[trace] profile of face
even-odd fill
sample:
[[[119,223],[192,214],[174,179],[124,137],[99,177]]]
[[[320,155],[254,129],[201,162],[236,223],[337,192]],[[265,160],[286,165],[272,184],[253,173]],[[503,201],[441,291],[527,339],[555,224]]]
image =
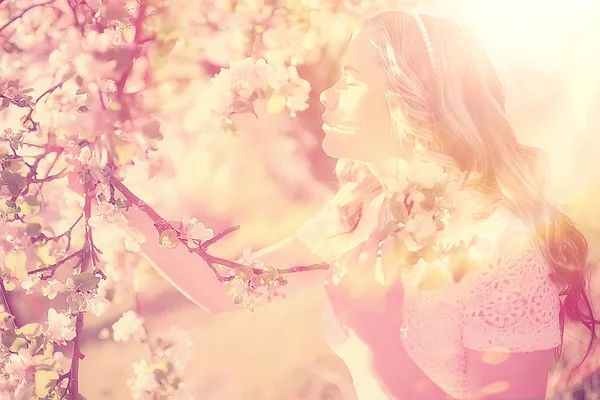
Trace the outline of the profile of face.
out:
[[[377,58],[376,49],[371,42],[371,37],[374,33],[373,29],[366,28],[355,31],[345,54],[342,66],[342,75],[332,86],[321,93],[320,100],[325,107],[323,129],[325,136],[322,143],[323,151],[331,157],[375,164],[398,156],[401,147],[397,133],[391,129],[392,125],[385,94],[385,75],[380,62]]]

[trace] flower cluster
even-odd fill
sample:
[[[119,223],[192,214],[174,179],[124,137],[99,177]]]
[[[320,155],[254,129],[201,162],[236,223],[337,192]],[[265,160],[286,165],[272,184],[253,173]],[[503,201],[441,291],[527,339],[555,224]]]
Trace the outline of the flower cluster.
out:
[[[184,332],[176,329],[172,329],[165,334],[153,340],[143,337],[150,350],[148,357],[133,364],[134,377],[127,382],[133,399],[140,399],[175,398],[180,399],[192,399],[182,379],[182,375],[188,360],[192,343]],[[135,329],[139,331],[139,325],[134,322]]]
[[[387,210],[390,217],[383,229],[384,240],[396,240],[395,256],[403,268],[409,268],[422,263],[429,265],[447,265],[453,256],[461,257],[473,244],[477,235],[478,224],[474,214],[477,198],[471,190],[462,186],[460,180],[450,176],[440,164],[424,161],[414,156],[410,161],[398,160],[387,173],[392,172],[393,178],[387,182]],[[460,279],[459,275],[453,278]]]
[[[0,335],[2,339],[0,358],[0,399],[17,398],[58,398],[65,393],[65,380],[61,378],[70,370],[70,362],[61,351],[55,351],[55,345],[61,345],[75,337],[74,322],[70,316],[63,312],[58,312],[52,308],[48,311],[48,320],[45,324],[31,323],[18,328],[14,325],[14,317],[0,306]]]
[[[309,82],[299,77],[296,67],[269,63],[263,59],[256,60],[249,57],[244,59],[230,61],[228,68],[222,68],[220,72],[211,79],[213,91],[215,95],[212,107],[216,118],[228,118],[231,114],[249,112],[254,112],[253,104],[256,99],[267,98],[267,111],[274,114],[287,110],[291,116],[295,116],[297,112],[305,110],[308,106],[308,99],[311,87]]]
[[[274,266],[268,265],[258,259],[251,253],[251,249],[248,246],[243,252],[241,261],[243,267],[230,270],[230,275],[232,279],[226,283],[227,288],[226,293],[232,297],[235,304],[241,304],[245,310],[252,313],[255,309],[256,303],[264,299],[269,302],[278,299],[285,299],[285,295],[279,292],[280,288],[287,283]],[[260,273],[255,273],[257,269]]]

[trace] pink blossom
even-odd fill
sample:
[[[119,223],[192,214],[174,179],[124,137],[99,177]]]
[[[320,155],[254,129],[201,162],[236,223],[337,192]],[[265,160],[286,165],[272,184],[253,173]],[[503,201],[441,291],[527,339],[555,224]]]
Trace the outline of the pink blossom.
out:
[[[63,344],[75,337],[76,333],[74,323],[74,321],[71,316],[64,312],[58,312],[53,308],[48,309],[48,326],[46,334],[53,341]]]

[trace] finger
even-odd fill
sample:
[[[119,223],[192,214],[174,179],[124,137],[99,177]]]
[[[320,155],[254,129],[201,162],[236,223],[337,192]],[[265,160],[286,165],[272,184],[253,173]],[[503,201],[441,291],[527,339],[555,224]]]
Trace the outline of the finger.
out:
[[[374,230],[370,235],[366,241],[365,241],[358,259],[358,266],[361,271],[370,270],[370,271],[374,270],[377,260],[377,253],[379,249],[379,245],[381,238],[381,234],[379,230]]]
[[[348,272],[343,278],[343,284],[348,294],[352,297],[359,297],[367,295],[378,286],[375,275],[375,268],[377,261],[377,253],[380,236],[378,232],[374,232],[363,244],[360,250],[356,264],[350,266]]]
[[[394,236],[385,241],[381,247],[382,269],[385,285],[393,284],[400,276],[401,268],[401,246],[400,239]]]

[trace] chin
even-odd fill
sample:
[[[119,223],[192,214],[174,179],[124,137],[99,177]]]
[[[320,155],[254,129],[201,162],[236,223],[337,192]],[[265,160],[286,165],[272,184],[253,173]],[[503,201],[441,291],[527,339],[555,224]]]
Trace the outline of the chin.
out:
[[[343,140],[347,137],[334,137],[330,134],[326,134],[322,142],[322,148],[325,154],[332,158],[365,163],[370,163],[377,162],[368,151],[365,154],[365,150],[368,150],[368,146],[363,144],[356,143],[352,140]]]

